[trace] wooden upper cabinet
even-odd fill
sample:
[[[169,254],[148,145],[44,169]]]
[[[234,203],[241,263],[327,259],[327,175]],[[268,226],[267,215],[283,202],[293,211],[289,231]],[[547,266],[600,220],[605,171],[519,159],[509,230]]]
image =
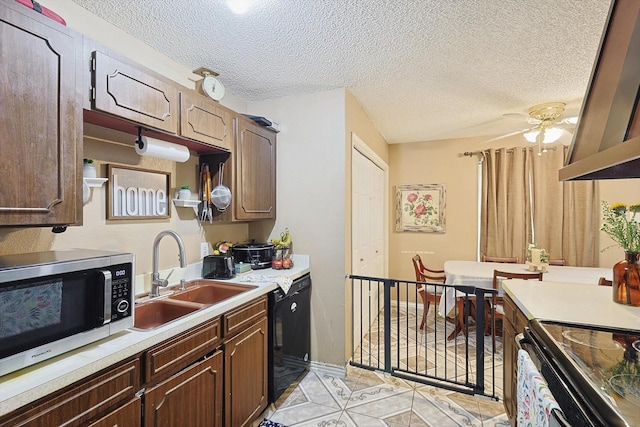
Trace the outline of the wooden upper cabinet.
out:
[[[237,120],[238,126],[235,151],[235,173],[236,185],[234,197],[235,202],[235,218],[239,220],[268,219],[275,218],[276,214],[276,133],[239,116]]]
[[[13,2],[6,2],[0,9],[0,37],[2,48],[0,63],[3,78],[0,84],[0,145],[3,149],[0,164],[2,183],[0,187],[0,225],[61,225],[82,223],[81,161],[82,115],[76,84],[76,59],[80,52],[81,40],[75,33],[65,27]]]
[[[180,135],[195,140],[227,150],[231,151],[233,143],[233,132],[232,113],[225,108],[203,96],[194,93],[180,92]]]
[[[174,134],[178,133],[178,121],[179,93],[178,86],[144,71],[141,67],[132,66],[99,51],[93,51],[92,56],[92,85],[94,92],[92,96],[92,109],[106,113],[157,129]]]

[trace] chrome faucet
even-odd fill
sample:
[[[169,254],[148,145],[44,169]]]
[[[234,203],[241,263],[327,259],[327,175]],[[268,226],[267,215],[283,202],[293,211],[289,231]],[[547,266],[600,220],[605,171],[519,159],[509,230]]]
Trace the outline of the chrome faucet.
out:
[[[169,235],[175,239],[179,248],[179,253],[180,267],[182,268],[186,267],[185,253],[183,241],[177,233],[171,230],[166,230],[159,233],[156,237],[153,244],[153,259],[152,263],[153,267],[151,290],[149,297],[151,298],[159,296],[159,288],[168,286],[168,279],[173,272],[173,269],[165,279],[160,279],[158,270],[159,244],[163,237]],[[181,280],[181,284],[185,283]]]

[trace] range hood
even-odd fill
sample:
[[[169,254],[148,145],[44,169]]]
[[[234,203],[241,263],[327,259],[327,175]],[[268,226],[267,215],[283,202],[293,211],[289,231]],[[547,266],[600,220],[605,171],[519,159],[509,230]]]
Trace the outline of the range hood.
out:
[[[640,28],[640,2],[633,0],[613,0],[600,46],[600,50],[595,62],[591,78],[574,137],[565,166],[559,170],[559,180],[589,180],[631,178],[640,178],[640,113],[638,109],[638,102],[640,83]]]

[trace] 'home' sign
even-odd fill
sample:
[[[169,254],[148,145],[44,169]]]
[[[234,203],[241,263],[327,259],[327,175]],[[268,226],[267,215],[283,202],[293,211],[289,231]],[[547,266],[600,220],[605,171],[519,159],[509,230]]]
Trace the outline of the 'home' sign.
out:
[[[117,165],[108,165],[108,175],[109,179],[107,203],[107,219],[130,219],[169,218],[171,210],[169,203],[170,173],[153,171]]]

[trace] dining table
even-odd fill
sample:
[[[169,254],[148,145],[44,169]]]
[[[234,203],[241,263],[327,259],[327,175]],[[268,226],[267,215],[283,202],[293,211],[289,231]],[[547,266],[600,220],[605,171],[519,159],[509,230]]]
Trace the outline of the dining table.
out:
[[[444,262],[445,280],[445,285],[464,286],[472,286],[478,288],[493,289],[493,280],[494,270],[512,273],[525,273],[530,272],[528,264],[514,263],[483,262],[463,260],[452,260]],[[548,265],[543,275],[543,282],[550,282],[573,283],[596,286],[601,276],[611,281],[613,273],[611,268],[564,266],[556,266]],[[452,286],[446,286],[438,306],[438,313],[444,317],[450,314],[456,304],[456,300],[465,296],[465,293],[457,290]],[[502,296],[505,292],[500,287],[497,295]],[[460,328],[456,328],[453,338],[458,333]]]

